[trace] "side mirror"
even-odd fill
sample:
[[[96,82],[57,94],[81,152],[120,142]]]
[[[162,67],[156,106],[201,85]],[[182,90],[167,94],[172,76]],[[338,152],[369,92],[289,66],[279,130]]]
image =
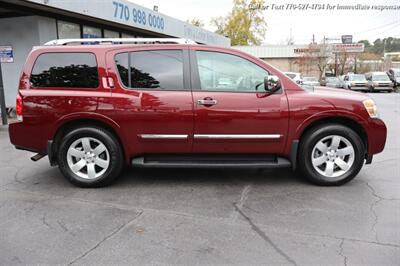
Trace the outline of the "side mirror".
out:
[[[281,87],[280,79],[277,76],[273,75],[269,75],[264,78],[264,87],[265,91],[272,93],[280,89]]]

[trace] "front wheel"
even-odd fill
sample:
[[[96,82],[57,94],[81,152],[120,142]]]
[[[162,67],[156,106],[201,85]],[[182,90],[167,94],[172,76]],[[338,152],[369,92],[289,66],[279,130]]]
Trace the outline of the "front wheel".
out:
[[[342,125],[332,124],[322,125],[306,133],[301,142],[298,157],[300,171],[308,180],[316,184],[330,186],[341,185],[350,181],[358,174],[361,169],[364,162],[365,154],[365,147],[358,134],[351,129]]]
[[[109,132],[97,127],[81,127],[73,130],[66,134],[61,140],[57,155],[59,168],[63,175],[73,184],[80,187],[96,187],[105,186],[117,178],[121,171],[123,166],[123,155],[118,140]]]

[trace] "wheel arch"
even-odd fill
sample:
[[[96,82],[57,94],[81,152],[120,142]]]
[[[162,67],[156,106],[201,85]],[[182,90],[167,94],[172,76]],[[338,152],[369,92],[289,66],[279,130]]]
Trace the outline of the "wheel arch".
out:
[[[325,117],[314,120],[309,123],[302,128],[298,135],[298,139],[301,144],[301,141],[306,133],[318,126],[325,124],[337,124],[349,127],[351,129],[357,133],[360,136],[363,143],[367,152],[368,148],[368,136],[366,131],[360,122],[346,116],[327,116],[329,117]]]
[[[83,126],[90,126],[99,127],[107,131],[115,136],[123,152],[125,162],[128,155],[127,155],[124,141],[118,132],[119,126],[114,122],[104,118],[100,117],[90,117],[74,116],[63,119],[58,123],[53,132],[52,138],[52,142],[51,147],[48,147],[48,153],[49,159],[52,164],[56,163],[55,155],[60,142],[63,136],[68,132],[75,128]]]

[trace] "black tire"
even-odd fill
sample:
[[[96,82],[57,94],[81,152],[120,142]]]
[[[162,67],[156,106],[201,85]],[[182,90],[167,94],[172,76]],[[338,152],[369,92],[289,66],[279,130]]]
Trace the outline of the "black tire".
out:
[[[124,162],[123,152],[117,139],[113,134],[99,127],[81,127],[73,129],[69,132],[61,139],[57,154],[57,157],[59,168],[64,177],[73,184],[79,187],[88,188],[100,187],[108,185],[116,179],[120,174],[122,170]],[[108,157],[109,164],[104,173],[93,179],[86,179],[79,176],[73,172],[68,163],[67,156],[68,150],[73,143],[82,138],[91,138],[99,141],[104,144],[107,150],[109,158]]]
[[[349,128],[339,124],[326,124],[315,127],[309,131],[301,138],[298,156],[299,171],[306,179],[315,184],[325,186],[338,186],[346,183],[352,180],[359,172],[363,166],[365,155],[365,147],[359,135]],[[319,173],[313,166],[311,158],[313,149],[318,142],[324,138],[332,135],[337,135],[345,138],[352,144],[354,151],[354,161],[351,167],[343,174],[337,177],[327,177]]]

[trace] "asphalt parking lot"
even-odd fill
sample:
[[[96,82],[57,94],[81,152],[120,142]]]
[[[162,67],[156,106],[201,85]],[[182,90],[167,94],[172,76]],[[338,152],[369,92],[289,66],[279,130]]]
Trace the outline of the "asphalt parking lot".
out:
[[[356,179],[342,187],[321,187],[310,185],[288,170],[248,170],[130,169],[113,186],[100,189],[82,189],[74,187],[64,180],[57,168],[50,168],[47,158],[35,163],[29,159],[31,154],[17,150],[9,143],[7,128],[0,128],[0,265],[31,264],[105,264],[172,264],[311,265],[400,265],[400,94],[371,94],[377,103],[381,116],[388,126],[388,139],[384,152],[374,157],[374,164],[365,166]]]

